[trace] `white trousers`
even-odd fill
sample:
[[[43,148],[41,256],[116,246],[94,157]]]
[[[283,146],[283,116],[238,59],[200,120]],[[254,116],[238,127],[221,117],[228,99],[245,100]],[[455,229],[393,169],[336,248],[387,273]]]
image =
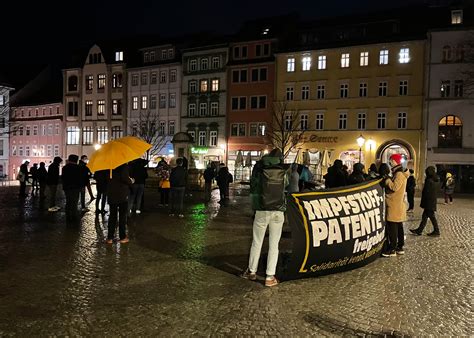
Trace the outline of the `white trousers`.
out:
[[[284,220],[284,212],[280,211],[256,211],[253,227],[253,239],[250,252],[249,267],[250,272],[255,273],[257,272],[258,264],[267,227],[269,228],[269,248],[267,261],[266,274],[268,276],[274,276],[278,260],[279,248],[279,242],[281,237]]]

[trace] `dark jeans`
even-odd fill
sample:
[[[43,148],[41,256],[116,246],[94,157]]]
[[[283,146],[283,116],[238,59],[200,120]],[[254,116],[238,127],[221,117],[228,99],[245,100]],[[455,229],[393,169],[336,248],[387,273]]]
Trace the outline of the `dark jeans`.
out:
[[[80,189],[80,195],[81,207],[84,208],[86,207],[85,202],[85,191],[86,187],[85,186]]]
[[[407,197],[408,203],[409,205],[408,210],[413,210],[414,208],[414,201],[415,191],[407,191]]]
[[[26,194],[26,181],[22,182],[20,180],[20,193],[19,191],[20,196],[25,196]]]
[[[223,201],[228,199],[229,197],[229,187],[228,185],[226,186],[219,186],[220,194],[220,200],[222,200]]]
[[[80,192],[80,189],[71,189],[69,190],[65,190],[66,202],[66,219],[70,221],[73,221],[78,219],[78,208],[77,210]]]
[[[135,205],[135,210],[141,210],[141,206],[142,198],[144,191],[144,184],[134,184],[131,186],[128,203],[129,210],[132,210],[134,205]]]
[[[53,207],[56,206],[56,199],[57,189],[57,185],[50,185],[48,186],[49,190],[49,198],[50,200],[49,207]]]
[[[431,210],[424,209],[421,222],[417,230],[420,234],[423,231],[427,223],[428,218],[430,219],[433,225],[434,230],[432,231],[435,233],[440,233],[438,223],[436,218],[435,211]]]
[[[169,203],[170,188],[160,188],[160,203],[164,205],[170,204]]]
[[[182,214],[183,212],[183,202],[185,191],[185,187],[171,187],[170,192],[170,213],[177,213]]]
[[[96,207],[96,211],[100,210],[104,211],[105,210],[106,200],[107,200],[106,191],[103,191],[98,189],[96,195],[96,201],[95,205]],[[102,208],[99,208],[99,204],[100,206]]]
[[[126,238],[126,228],[128,209],[128,202],[125,202],[117,204],[109,204],[110,210],[110,214],[108,224],[108,232],[107,239],[114,239],[117,225],[117,214],[118,216],[119,233],[119,237],[122,241],[122,239]]]
[[[212,182],[205,182],[204,190],[205,194],[205,200],[206,202],[210,201],[211,197],[212,189]]]
[[[386,223],[386,227],[388,235],[388,250],[390,251],[398,249],[402,249],[404,245],[404,235],[403,222],[393,222],[387,221]]]
[[[446,193],[444,194],[445,202],[445,203],[452,202],[453,200],[452,194],[448,194]]]
[[[39,185],[40,189],[39,187],[40,193],[40,198],[45,198],[46,193],[45,195],[45,193],[46,183],[41,182]]]

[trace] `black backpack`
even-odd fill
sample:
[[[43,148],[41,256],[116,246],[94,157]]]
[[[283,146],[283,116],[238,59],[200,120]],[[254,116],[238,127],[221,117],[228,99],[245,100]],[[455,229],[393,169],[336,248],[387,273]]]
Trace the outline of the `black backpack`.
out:
[[[269,210],[285,211],[286,207],[286,197],[285,195],[286,179],[287,170],[281,165],[274,165],[270,166],[264,166],[260,171],[260,181],[261,187],[260,191],[261,201],[261,210]]]

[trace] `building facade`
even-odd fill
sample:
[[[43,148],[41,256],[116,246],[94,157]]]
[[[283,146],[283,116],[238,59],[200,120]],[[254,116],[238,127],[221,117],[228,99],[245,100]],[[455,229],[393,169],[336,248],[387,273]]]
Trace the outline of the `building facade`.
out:
[[[226,114],[227,92],[227,79],[226,66],[228,59],[228,45],[215,45],[183,50],[182,67],[183,71],[182,88],[181,130],[190,134],[194,140],[194,146],[191,151],[193,159],[197,168],[204,168],[208,162],[215,161],[226,162]]]
[[[473,88],[469,88],[474,72],[474,65],[473,52],[467,48],[472,48],[474,40],[474,29],[466,29],[462,24],[462,10],[460,20],[452,19],[454,23],[452,29],[429,31],[430,50],[427,77],[426,123],[427,139],[426,137],[427,165],[435,165],[442,176],[448,171],[456,175],[457,183],[457,190],[465,192],[474,192],[474,142],[473,129],[474,125]],[[453,11],[455,16],[460,11]]]
[[[250,169],[242,169],[244,163],[235,163],[239,150],[246,160],[249,153],[254,163],[269,146],[269,142],[266,136],[266,131],[272,122],[272,105],[274,98],[275,70],[275,59],[273,55],[276,39],[262,39],[259,40],[236,42],[230,44],[229,60],[227,74],[228,82],[227,105],[227,117],[228,153],[227,164],[236,179],[249,179]]]
[[[65,113],[65,154],[90,155],[98,145],[106,143],[108,140],[122,137],[126,129],[127,84],[126,69],[124,59],[124,51],[119,48],[104,48],[94,45],[90,50],[77,68],[71,68],[63,70],[63,85],[64,91],[63,98]]]
[[[10,92],[14,89],[4,84],[0,83],[0,178],[7,178],[12,179],[13,177],[12,173],[9,170],[9,149],[10,127],[10,123],[9,119],[10,115]]]
[[[24,106],[12,107],[11,121],[13,128],[10,137],[10,172],[16,175],[19,171],[20,165],[27,159],[31,164],[43,162],[48,166],[53,160],[55,156],[63,157],[64,144],[63,107],[62,102],[30,106]]]
[[[174,155],[171,140],[174,134],[180,131],[181,97],[181,75],[182,71],[180,58],[174,45],[161,45],[140,50],[140,66],[128,68],[128,107],[127,112],[128,134],[143,136],[149,140],[155,140],[154,155],[167,156]],[[144,124],[150,126],[141,129]],[[148,135],[140,135],[142,132]]]
[[[298,150],[308,151],[312,154],[321,155],[325,150],[329,152],[331,162],[339,158],[351,169],[354,163],[359,161],[365,164],[366,168],[372,163],[387,162],[390,155],[395,152],[402,153],[415,164],[415,171],[420,172],[424,159],[422,126],[423,90],[425,47],[425,40],[405,40],[384,42],[380,36],[376,39],[383,42],[365,44],[344,43],[340,41],[326,45],[338,46],[330,48],[317,48],[279,53],[277,57],[276,96],[277,101],[285,102],[287,111],[298,111],[300,129],[306,130],[302,142],[296,146],[287,160],[292,162]],[[363,136],[364,144],[360,148],[356,140]],[[320,161],[317,155],[312,163]],[[364,32],[369,35],[370,26]]]

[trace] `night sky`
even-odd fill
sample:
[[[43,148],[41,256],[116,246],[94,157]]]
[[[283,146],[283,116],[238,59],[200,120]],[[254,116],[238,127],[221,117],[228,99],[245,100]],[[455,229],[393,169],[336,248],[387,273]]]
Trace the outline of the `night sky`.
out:
[[[18,77],[25,76],[48,63],[60,63],[70,54],[72,49],[79,46],[88,46],[96,40],[135,36],[139,34],[158,34],[164,36],[170,36],[201,31],[215,31],[221,33],[232,33],[245,20],[268,16],[298,12],[303,18],[319,18],[365,12],[428,2],[425,0],[399,0],[395,1],[369,0],[293,1],[289,0],[257,1],[179,1],[109,0],[99,1],[67,0],[58,5],[45,5],[45,1],[33,1],[9,0],[2,3],[0,24],[4,34],[0,51],[0,72],[6,72],[10,74],[18,69]]]

